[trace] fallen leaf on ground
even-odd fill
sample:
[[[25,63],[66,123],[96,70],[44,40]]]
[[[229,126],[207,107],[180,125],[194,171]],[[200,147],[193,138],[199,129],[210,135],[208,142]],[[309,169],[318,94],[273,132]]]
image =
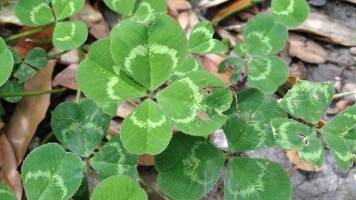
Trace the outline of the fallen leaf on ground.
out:
[[[327,58],[327,53],[326,51],[322,46],[315,42],[300,35],[294,34],[290,34],[288,39],[289,47],[289,52],[290,56],[299,58],[301,60],[310,63],[318,64],[322,64],[326,62]]]
[[[17,197],[18,199],[22,199],[22,192],[23,190],[22,186],[21,177],[18,171],[17,170],[17,161],[12,147],[7,138],[3,132],[0,127],[1,132],[0,133],[0,180],[2,181],[11,188],[11,189]]]
[[[309,16],[306,22],[304,22],[301,26],[296,29],[302,31],[303,31],[315,34],[315,35],[319,36],[318,39],[329,42],[339,44],[346,46],[356,46],[355,30],[352,28],[346,25],[340,20],[335,19],[328,16],[327,15],[312,11]]]
[[[55,77],[53,81],[53,86],[62,86],[73,90],[77,90],[78,87],[76,79],[76,74],[78,69],[78,65],[76,64],[71,64],[61,72],[55,76]]]
[[[289,150],[288,152],[287,150],[287,156],[290,161],[295,165],[295,167],[301,170],[315,172],[321,171],[321,168],[317,168],[311,164],[304,161],[300,159],[299,155],[298,155],[297,151],[293,150]]]
[[[34,135],[40,122],[45,118],[50,102],[50,94],[40,96],[24,97],[17,105],[15,111],[7,125],[6,132],[6,136],[11,144],[14,150],[17,160],[18,166],[22,161],[27,151],[28,146]],[[52,81],[52,74],[57,60],[50,60],[48,66],[43,69],[39,70],[35,76],[31,79],[25,83],[25,91],[43,91],[51,89]]]
[[[230,79],[232,71],[227,69],[225,73],[220,73],[218,72],[218,68],[219,64],[225,59],[221,56],[213,54],[208,54],[210,55],[206,55],[200,58],[201,63],[204,67],[206,69],[210,72],[218,77],[222,80],[227,84],[230,84]]]

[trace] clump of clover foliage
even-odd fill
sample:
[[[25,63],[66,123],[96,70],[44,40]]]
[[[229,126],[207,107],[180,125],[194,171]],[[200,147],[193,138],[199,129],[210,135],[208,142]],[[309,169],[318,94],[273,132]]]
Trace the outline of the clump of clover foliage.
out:
[[[236,57],[227,58],[220,66],[220,72],[229,68],[233,71],[232,82],[237,83],[243,71],[247,76],[247,86],[234,94],[222,81],[202,69],[195,55],[211,53],[224,53],[228,48],[221,42],[213,38],[214,32],[209,22],[203,21],[194,26],[187,40],[184,32],[174,20],[165,14],[166,10],[165,0],[120,1],[114,0],[103,0],[106,4],[124,18],[112,31],[110,37],[97,41],[91,46],[87,58],[81,62],[77,76],[80,88],[89,99],[81,101],[61,103],[53,112],[51,123],[55,135],[60,143],[71,152],[66,152],[62,146],[52,143],[40,146],[29,154],[22,165],[22,177],[27,199],[32,200],[43,199],[64,200],[72,198],[89,199],[79,194],[87,187],[87,169],[90,165],[98,175],[101,181],[96,187],[90,199],[95,200],[144,200],[149,198],[138,182],[139,178],[136,164],[139,154],[156,154],[155,162],[160,190],[172,200],[198,200],[211,191],[224,169],[224,200],[249,199],[286,200],[291,199],[291,184],[287,173],[278,165],[268,160],[240,157],[236,156],[239,152],[269,147],[275,145],[287,150],[296,150],[301,159],[317,167],[322,167],[324,160],[324,148],[321,138],[325,141],[340,168],[345,171],[352,165],[356,141],[356,106],[351,107],[337,116],[319,130],[317,125],[333,98],[334,88],[331,83],[313,83],[300,80],[282,99],[276,100],[272,94],[287,80],[288,68],[284,62],[276,56],[284,47],[288,34],[288,27],[297,27],[307,18],[309,10],[306,0],[272,0],[272,15],[259,15],[248,22],[244,31],[244,41],[235,47]],[[42,25],[71,16],[79,1],[23,1],[18,2],[17,13],[27,12],[22,21],[35,25]],[[118,105],[126,101],[133,101],[139,105],[123,122],[120,133],[110,138],[105,144],[101,144],[109,125],[111,116],[115,115]],[[219,128],[223,128],[230,148],[225,152],[212,145],[207,137]],[[0,48],[0,57],[5,59],[6,72],[0,80],[5,81],[11,72],[12,61],[5,43]],[[0,199],[13,200],[14,196],[4,185],[0,184]],[[47,14],[49,9],[54,9],[55,16]],[[102,146],[96,151],[98,145]]]
[[[87,40],[88,30],[84,22],[80,21],[66,21],[66,19],[72,16],[81,10],[86,0],[18,0],[16,4],[14,9],[16,15],[21,22],[25,25],[35,27],[47,25],[55,24],[55,26],[52,40],[53,44],[56,48],[64,50],[68,50],[73,49],[79,47]]]

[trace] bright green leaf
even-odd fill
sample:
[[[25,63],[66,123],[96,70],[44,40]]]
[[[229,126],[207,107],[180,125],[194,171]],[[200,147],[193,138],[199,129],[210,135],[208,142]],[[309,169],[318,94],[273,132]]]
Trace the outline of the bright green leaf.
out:
[[[122,21],[118,27],[113,30],[111,46],[112,54],[114,59],[121,68],[124,71],[136,81],[148,89],[155,89],[162,84],[173,74],[174,70],[184,62],[187,51],[185,34],[175,20],[167,16],[156,16],[154,20],[148,24],[141,24],[128,20]]]
[[[30,65],[35,68],[38,69],[40,69],[44,67],[48,64],[48,60],[47,53],[44,49],[40,48],[33,48],[27,55],[24,61],[26,64]]]
[[[175,200],[199,200],[211,190],[217,182],[225,160],[223,153],[210,144],[204,139],[200,137],[189,136],[182,134],[176,134],[168,147],[163,153],[157,156],[155,161],[156,165],[155,166],[159,173],[158,180],[162,192]]]
[[[136,154],[151,154],[153,155],[161,153],[167,146],[172,136],[173,128],[170,120],[164,113],[157,103],[149,99],[140,104],[140,106],[127,117],[122,124],[122,127],[120,135],[123,143],[128,152]]]
[[[13,56],[11,50],[7,48],[5,41],[0,37],[0,86],[1,86],[7,81],[11,74],[13,68],[14,62]]]
[[[279,52],[283,49],[288,37],[288,32],[286,28],[282,24],[275,22],[271,16],[263,15],[258,15],[249,21],[244,29],[245,45],[246,51],[251,55],[257,56],[264,55],[274,55]]]
[[[225,174],[224,185],[224,199],[227,200],[251,199],[256,200],[287,200],[291,199],[292,190],[290,181],[288,175],[280,166],[273,162],[267,160],[246,158],[233,158],[229,160]]]
[[[305,120],[306,122],[313,123],[317,123],[321,118],[324,113],[330,104],[333,97],[334,91],[334,86],[330,83],[314,83],[307,81],[298,81],[294,87],[290,90],[288,92],[285,96],[280,102],[280,106],[294,117]]]
[[[50,4],[50,0],[18,0],[16,3],[14,10],[16,15],[21,22],[26,25],[31,26],[40,26],[44,25],[49,24],[55,21],[55,19],[52,13],[52,9],[49,4]]]
[[[0,182],[0,199],[3,200],[17,200],[17,198],[14,194],[4,183]]]
[[[255,88],[259,89],[265,93],[269,94],[273,93],[287,80],[288,76],[288,67],[285,62],[281,59],[277,57],[259,57],[261,58],[256,58],[251,61],[248,67],[249,71],[248,81],[248,85]]]
[[[166,0],[141,0],[137,6],[137,8],[135,11],[135,13],[132,19],[140,23],[146,23],[153,19],[154,15],[164,14],[168,11],[167,10]]]
[[[78,12],[83,8],[85,1],[86,0],[51,0],[52,5],[54,13],[55,17],[56,15],[56,20],[61,20],[69,17],[72,16]]]
[[[98,184],[94,190],[92,195],[91,200],[147,200],[148,198],[146,193],[145,192],[139,185],[136,181],[131,178],[127,176],[113,176],[104,180]]]
[[[0,87],[0,93],[20,93],[24,91],[24,85],[18,82],[19,81],[12,80],[8,80],[4,85]],[[11,103],[15,103],[19,102],[22,98],[22,96],[16,96],[12,97],[4,97],[3,99]]]
[[[116,107],[117,104],[122,101],[135,99],[145,95],[145,89],[140,86],[133,81],[122,71],[120,69],[114,61],[110,52],[110,39],[105,39],[99,40],[92,45],[89,51],[87,59],[80,63],[77,75],[77,79],[80,87],[84,94],[97,103],[101,107]]]
[[[31,152],[24,161],[22,167],[21,174],[27,199],[30,200],[48,200],[46,199],[57,200],[70,199],[79,187],[83,176],[82,165],[80,158],[72,153],[66,152],[59,144],[50,143],[38,147]]]
[[[349,148],[347,144],[347,139],[355,140],[356,136],[355,126],[356,122],[356,104],[343,112],[339,114],[335,117],[329,122],[321,130],[322,135],[324,139],[335,159],[337,164],[342,170],[346,171],[352,164],[352,149]]]
[[[188,76],[172,83],[170,86],[160,92],[157,97],[159,105],[162,106],[163,110],[168,114],[178,129],[188,134],[200,136],[206,136],[218,129],[225,123],[227,117],[223,115],[223,112],[229,109],[232,99],[232,95],[230,91],[220,79],[209,73],[204,71],[196,71],[198,72],[193,72]]]
[[[209,21],[204,21],[195,25],[192,30],[189,40],[189,49],[194,53],[206,54],[209,53],[222,53],[227,51],[227,47],[220,41],[215,39],[213,39],[214,31],[212,26]]]
[[[135,0],[104,0],[104,2],[108,7],[116,12],[125,16],[129,16],[132,15],[133,12],[137,1]]]
[[[171,80],[175,80],[187,76],[192,72],[198,71],[203,69],[200,63],[195,59],[191,56],[187,56],[184,62],[175,70],[173,76],[172,74]]]
[[[84,44],[87,39],[88,35],[88,29],[85,23],[81,21],[75,21],[73,22],[58,22],[55,27],[53,35],[53,43],[56,48],[64,50],[69,50],[77,48]]]
[[[266,148],[274,145],[274,141],[272,129],[269,123],[273,119],[287,117],[287,114],[283,110],[279,108],[277,102],[273,98],[264,96],[263,93],[256,89],[249,89],[238,92],[237,101],[239,105],[237,114],[230,117],[223,128],[227,138],[230,150],[236,152],[241,151],[252,150],[262,148]]]
[[[79,103],[69,102],[65,102],[56,107],[52,114],[51,122],[51,126],[57,139],[67,148],[77,154],[83,157],[87,157],[92,154],[97,145],[100,143],[107,130],[109,126],[110,121],[110,117],[104,114],[95,104],[95,103],[89,100],[86,100]]]
[[[280,22],[290,27],[296,27],[300,25],[308,18],[309,12],[309,6],[306,0],[272,0],[272,15],[275,20]]]
[[[120,139],[120,135],[117,135],[112,138],[101,148],[99,152],[95,154],[91,161],[93,168],[97,172],[101,179],[104,179],[113,175],[127,175],[133,178],[138,178],[138,173],[136,167],[137,167],[136,163],[138,158],[137,155],[129,154],[123,146]]]
[[[324,148],[317,137],[315,128],[312,128],[300,123],[293,120],[285,119],[275,119],[271,121],[271,123],[276,143],[277,144],[284,149],[291,150],[297,150],[299,157],[306,162],[311,163],[315,166],[319,168],[323,165],[325,156]]]

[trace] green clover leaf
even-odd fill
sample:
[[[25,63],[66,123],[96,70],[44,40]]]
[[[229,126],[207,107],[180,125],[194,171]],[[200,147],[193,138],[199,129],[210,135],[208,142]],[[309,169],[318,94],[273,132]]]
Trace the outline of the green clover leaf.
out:
[[[4,183],[0,182],[0,199],[5,200],[17,200],[17,198],[14,194]]]
[[[21,22],[26,25],[31,26],[40,26],[44,25],[49,24],[55,21],[55,17],[53,15],[49,0],[30,0],[32,1],[24,0],[18,0],[15,6],[14,10],[16,15]]]
[[[167,10],[166,0],[141,0],[138,5],[134,15],[133,15],[132,19],[140,23],[146,23],[150,21],[154,15],[164,14],[168,11]]]
[[[69,102],[65,102],[56,107],[52,114],[51,122],[51,126],[57,139],[67,148],[73,152],[83,157],[87,157],[91,155],[97,146],[101,141],[107,130],[109,126],[110,121],[110,117],[104,114],[95,104],[95,103],[89,100],[86,100],[79,103]]]
[[[280,166],[273,162],[267,160],[247,158],[233,158],[228,160],[227,168],[225,173],[224,186],[224,199],[227,200],[248,199],[269,200],[284,200],[291,199],[292,192],[291,185],[288,175]]]
[[[351,144],[354,144],[356,137],[355,125],[356,123],[356,106],[354,105],[336,116],[321,129],[322,136],[327,144],[337,163],[340,168],[345,171],[350,168],[353,162],[352,157],[353,159],[352,151],[353,149],[348,146],[348,140],[350,140]]]
[[[104,0],[104,3],[111,9],[116,12],[121,14],[125,16],[129,16],[132,15],[133,11],[134,11],[137,0],[124,1],[122,0]]]
[[[250,20],[244,29],[245,45],[244,45],[249,55],[255,56],[259,56],[274,55],[282,50],[287,40],[288,34],[286,27],[281,24],[276,22],[271,16],[263,15],[258,15]]]
[[[53,8],[54,14],[56,18],[56,20],[62,20],[71,16],[72,16],[78,12],[84,7],[85,1],[86,0],[51,0],[51,4]]]
[[[7,93],[9,92],[14,93],[23,92],[24,90],[24,84],[18,81],[14,80],[8,80],[4,85],[0,87],[0,93],[2,92]],[[12,97],[4,97],[3,99],[11,103],[15,103],[19,102],[22,98],[22,96],[16,96]]]
[[[27,55],[24,61],[24,63],[25,63],[31,66],[36,69],[41,69],[48,65],[48,58],[47,53],[44,49],[36,47],[36,48],[31,49],[29,53]]]
[[[229,90],[221,80],[207,72],[203,71],[196,71],[198,72],[193,72],[188,76],[172,83],[171,85],[160,92],[157,96],[158,103],[171,119],[177,128],[185,133],[200,136],[206,136],[222,126],[226,121],[227,117],[223,115],[223,112],[229,109],[232,99],[232,95]],[[204,92],[204,88],[209,91]]]
[[[281,59],[277,57],[262,57],[258,58],[254,58],[249,64],[249,68],[248,85],[254,88],[259,89],[265,93],[274,93],[279,87],[281,85],[288,79],[288,67],[286,63]]]
[[[121,70],[112,58],[110,50],[110,39],[105,39],[99,40],[92,45],[89,51],[87,59],[80,63],[77,75],[78,83],[81,89],[88,97],[96,102],[99,106],[104,107],[112,105],[116,105],[121,101],[136,99],[145,95],[145,89],[136,83]],[[116,112],[115,106],[114,107],[113,111]]]
[[[82,163],[79,157],[71,153],[66,152],[60,145],[51,143],[40,146],[31,152],[24,161],[22,167],[22,174],[21,174],[27,199],[32,200],[46,199],[57,200],[69,199],[72,197],[79,187],[83,176]]]
[[[189,40],[189,48],[191,52],[200,54],[217,53],[223,53],[227,51],[227,47],[220,41],[215,39],[213,39],[214,31],[212,26],[209,21],[204,21],[195,25],[192,30]]]
[[[97,172],[101,179],[104,179],[114,175],[125,175],[129,176],[133,178],[137,178],[138,176],[137,167],[136,163],[138,158],[136,155],[130,154],[128,153],[122,144],[121,140],[119,135],[117,135],[112,138],[101,148],[99,152],[95,153],[94,157],[91,159],[91,163],[95,171]]]
[[[55,27],[53,35],[53,43],[56,48],[64,50],[68,50],[77,48],[81,46],[87,39],[88,33],[88,29],[85,23],[81,21],[76,21],[74,22],[58,22]]]
[[[293,120],[285,119],[275,119],[271,121],[271,123],[275,139],[277,144],[281,147],[288,150],[292,150],[292,149],[297,151],[300,158],[306,162],[311,163],[315,166],[319,168],[323,165],[325,156],[324,149],[321,143],[317,137],[315,128],[311,128]]]
[[[309,6],[306,0],[272,0],[272,15],[275,20],[282,23],[287,26],[292,28],[297,27],[303,23],[308,17],[309,13]]]
[[[237,96],[238,108],[237,113],[230,116],[223,128],[227,138],[229,146],[229,150],[235,152],[258,149],[261,148],[266,148],[274,145],[274,141],[272,129],[270,125],[270,121],[276,118],[286,118],[287,114],[283,110],[279,108],[277,102],[272,98],[264,95],[263,93],[256,89],[247,89],[239,92]]]
[[[123,176],[112,176],[104,180],[97,185],[93,192],[92,197],[91,195],[91,200],[147,200],[148,198],[146,193],[145,192],[139,185],[136,181],[131,178],[127,176],[121,175]]]
[[[125,72],[135,80],[149,90],[155,89],[162,84],[173,74],[174,70],[184,62],[186,56],[187,50],[185,34],[178,24],[171,18],[167,16],[156,16],[155,19],[147,24],[143,24],[128,20],[123,21],[118,27],[114,29],[111,35],[112,39],[111,46],[112,54],[114,59],[118,65]]]
[[[200,199],[212,189],[216,183],[218,179],[224,163],[224,157],[223,153],[210,144],[204,139],[200,137],[195,137],[182,134],[176,134],[168,147],[164,152],[156,157],[156,168],[159,173],[158,180],[161,189],[163,193],[176,200],[196,200]],[[179,182],[179,187],[175,186]]]
[[[1,86],[7,81],[11,74],[13,68],[14,62],[13,56],[11,50],[7,48],[7,46],[4,40],[0,37],[0,86]]]
[[[288,92],[280,102],[280,106],[294,117],[305,120],[307,122],[315,124],[319,121],[324,113],[331,102],[333,97],[334,91],[334,86],[330,83],[314,83],[307,81],[298,81],[294,87],[290,90]]]
[[[164,113],[157,103],[149,99],[141,103],[139,107],[126,118],[122,124],[121,137],[123,144],[128,152],[136,154],[151,154],[155,155],[160,153],[167,147],[172,135],[173,128],[170,120]]]

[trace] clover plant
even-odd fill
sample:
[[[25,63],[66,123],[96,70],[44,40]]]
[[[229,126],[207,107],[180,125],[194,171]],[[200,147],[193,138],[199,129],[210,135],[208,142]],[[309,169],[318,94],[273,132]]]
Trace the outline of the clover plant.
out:
[[[69,21],[63,21],[80,11],[84,5],[85,0],[30,0],[32,1],[24,0],[18,0],[15,7],[15,13],[19,20],[25,25],[34,27],[47,25],[55,23],[55,26],[52,40],[55,47],[64,50],[68,50],[76,48],[80,46],[87,40],[88,30],[84,22],[80,21],[71,22]]]
[[[356,147],[356,106],[352,106],[321,127],[319,123],[333,99],[335,87],[330,83],[316,83],[300,80],[279,100],[273,95],[288,78],[288,65],[276,55],[284,48],[288,35],[288,28],[297,27],[305,21],[309,12],[306,0],[272,0],[272,14],[260,14],[248,21],[243,33],[244,39],[234,47],[235,55],[227,58],[220,64],[219,73],[232,69],[231,85],[226,85],[223,81],[203,69],[197,58],[206,54],[223,54],[229,50],[224,43],[214,38],[214,29],[208,21],[197,23],[187,35],[172,17],[166,15],[166,0],[104,0],[105,4],[120,15],[121,19],[118,25],[114,27],[109,37],[98,40],[91,45],[87,56],[79,65],[77,80],[80,89],[88,98],[81,101],[79,94],[76,102],[65,102],[58,105],[51,114],[51,125],[54,135],[60,144],[50,143],[42,145],[31,151],[20,167],[25,192],[27,200],[60,200],[77,199],[78,191],[88,187],[88,177],[92,170],[98,175],[99,182],[91,194],[90,200],[145,200],[149,197],[140,185],[141,180],[137,168],[138,157],[143,154],[154,155],[160,191],[169,199],[180,200],[200,200],[214,188],[223,170],[224,200],[248,199],[283,200],[291,199],[291,183],[286,171],[274,162],[262,159],[240,157],[240,152],[276,146],[286,150],[296,150],[300,159],[318,168],[322,168],[325,158],[325,146],[330,150],[341,170],[346,171],[352,166]],[[15,9],[16,15],[27,26],[41,26],[56,23],[52,41],[55,47],[65,50],[77,48],[86,41],[87,29],[83,22],[65,21],[83,7],[84,0],[18,0]],[[8,91],[27,80],[39,69],[45,66],[48,62],[45,50],[34,48],[24,59],[20,59],[14,50],[9,49],[1,38],[0,43],[0,87],[0,93]],[[118,135],[107,135],[110,119],[115,116],[119,105],[125,102],[130,102],[138,106],[123,120]],[[208,141],[209,135],[222,128],[227,139],[228,149],[221,150]],[[0,183],[0,199],[15,200],[15,196],[4,184]],[[245,77],[248,82],[241,87]],[[13,64],[16,70],[12,73]]]

